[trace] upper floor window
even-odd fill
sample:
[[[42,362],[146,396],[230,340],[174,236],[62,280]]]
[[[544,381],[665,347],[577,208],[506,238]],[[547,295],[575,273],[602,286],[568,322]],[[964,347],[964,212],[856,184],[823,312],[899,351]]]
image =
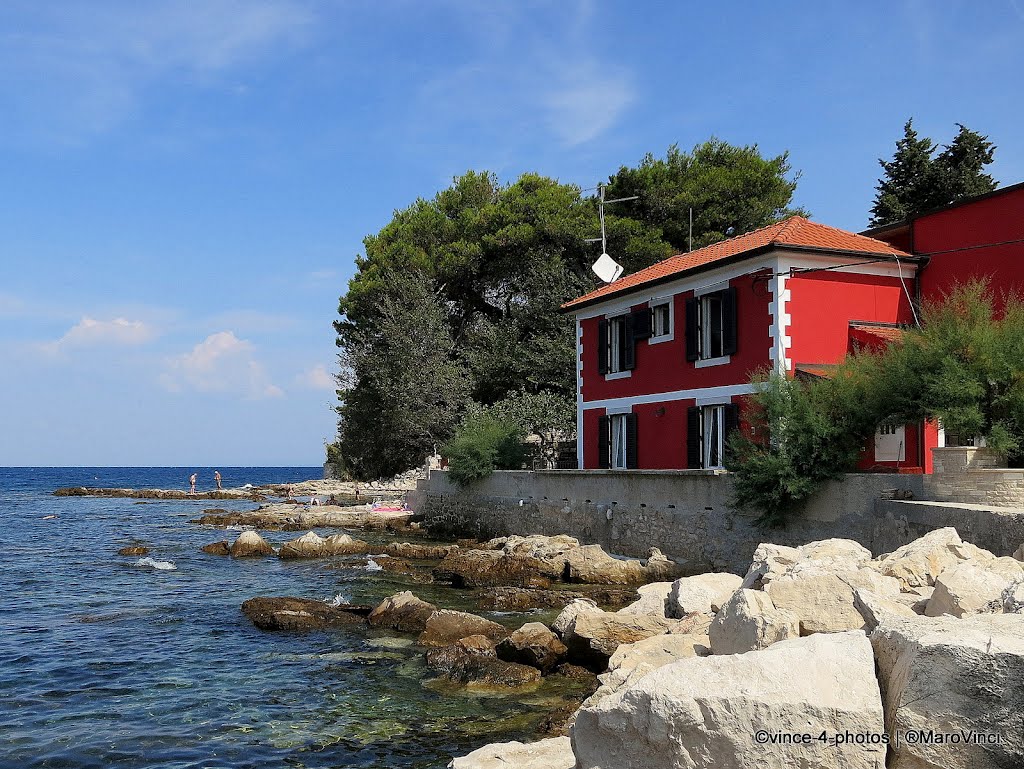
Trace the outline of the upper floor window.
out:
[[[632,370],[636,364],[636,341],[651,337],[651,312],[649,307],[639,311],[602,319],[598,323],[597,366],[599,374],[614,374]]]
[[[627,359],[627,348],[630,343],[626,334],[626,316],[619,316],[603,321],[605,332],[605,341],[599,345],[602,349],[605,358],[604,373],[618,373],[632,368],[632,362]]]
[[[737,313],[735,288],[730,287],[719,291],[712,292],[687,300],[686,307],[687,322],[686,333],[687,361],[713,360],[728,357],[737,351]]]
[[[651,309],[652,315],[652,339],[667,336],[672,333],[671,320],[671,309],[668,301],[658,304],[653,304]]]

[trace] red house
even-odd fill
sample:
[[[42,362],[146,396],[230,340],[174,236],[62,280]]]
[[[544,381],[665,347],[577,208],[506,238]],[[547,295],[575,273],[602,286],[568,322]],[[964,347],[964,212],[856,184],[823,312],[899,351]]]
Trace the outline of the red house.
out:
[[[789,374],[823,375],[856,344],[883,344],[914,318],[912,308],[919,258],[887,242],[794,217],[773,225],[685,254],[677,255],[567,303],[563,309],[576,315],[578,467],[582,468],[669,469],[722,467],[725,436],[741,420],[744,397],[752,393],[751,374],[769,368]],[[881,431],[864,456],[866,466],[926,466],[923,431],[894,425]]]
[[[921,296],[924,300],[939,298],[956,283],[978,278],[988,278],[999,295],[1012,290],[1024,297],[1024,182],[920,214],[903,221],[865,231],[864,235],[885,241],[920,258],[919,276]]]

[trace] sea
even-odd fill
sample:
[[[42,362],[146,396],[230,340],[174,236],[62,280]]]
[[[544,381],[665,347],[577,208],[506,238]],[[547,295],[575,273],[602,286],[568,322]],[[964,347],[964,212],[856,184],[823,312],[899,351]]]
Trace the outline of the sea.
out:
[[[55,488],[74,486],[187,489],[188,476],[197,468],[0,468],[0,768],[175,767],[406,767],[434,769],[488,742],[530,738],[540,721],[563,701],[566,691],[546,682],[540,689],[518,694],[498,694],[436,684],[410,637],[358,629],[283,634],[257,630],[239,610],[243,600],[260,595],[288,595],[370,605],[407,588],[444,608],[466,608],[515,627],[535,617],[481,612],[466,593],[379,569],[372,557],[295,561],[266,558],[234,559],[201,553],[203,544],[234,538],[238,534],[188,522],[207,508],[250,510],[254,503],[200,500],[167,501],[53,496]],[[318,467],[219,467],[225,487],[294,482],[322,476]],[[117,555],[118,548],[142,544],[151,550],[145,557]],[[213,488],[213,468],[199,470],[198,491]],[[275,545],[303,532],[264,532]],[[392,534],[351,533],[382,545]]]

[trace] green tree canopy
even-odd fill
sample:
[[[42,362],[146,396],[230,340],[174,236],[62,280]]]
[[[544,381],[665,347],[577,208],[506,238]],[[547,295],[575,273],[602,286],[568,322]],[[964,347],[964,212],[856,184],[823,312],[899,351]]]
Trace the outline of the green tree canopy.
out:
[[[689,220],[691,208],[693,213],[693,247],[697,248],[722,240],[729,234],[741,234],[805,211],[790,207],[799,174],[792,174],[787,152],[772,158],[763,158],[757,146],[734,146],[713,137],[687,153],[675,145],[670,146],[664,159],[647,154],[636,168],[622,167],[610,180],[607,192],[609,198],[638,196],[638,200],[616,204],[616,213],[658,227],[677,253],[687,251],[689,243]]]
[[[912,215],[995,189],[998,183],[983,169],[993,161],[995,146],[987,137],[958,124],[958,132],[952,141],[936,154],[937,147],[929,137],[919,137],[910,118],[904,126],[904,136],[896,144],[896,151],[891,161],[880,159],[883,175],[876,188],[876,196],[871,212],[871,226],[879,226],[902,220]]]
[[[468,172],[431,200],[419,200],[397,214],[378,234],[365,238],[366,254],[357,259],[357,272],[340,301],[336,343],[344,350],[371,349],[361,367],[351,366],[352,379],[342,394],[340,441],[352,444],[342,452],[353,457],[366,450],[366,443],[353,440],[352,424],[365,425],[369,439],[379,402],[376,382],[397,375],[387,360],[401,361],[399,356],[380,358],[378,336],[396,336],[389,344],[403,350],[416,328],[385,323],[384,308],[405,306],[408,316],[425,318],[433,355],[447,360],[445,371],[458,370],[465,387],[464,398],[454,400],[437,429],[416,433],[446,441],[471,400],[489,406],[517,392],[532,395],[551,393],[570,399],[575,387],[573,321],[558,311],[562,303],[596,286],[590,267],[598,252],[584,240],[600,233],[594,200],[582,196],[579,188],[527,173],[504,187],[491,174]],[[609,247],[631,272],[667,257],[671,251],[656,228],[621,218],[608,217]],[[377,477],[389,473],[393,464],[379,453],[364,457],[357,473],[362,477]],[[417,409],[404,407],[413,387],[392,394],[390,421]],[[425,294],[396,289],[386,276],[400,275],[407,281],[433,287]],[[395,438],[386,430],[375,438],[383,451]],[[405,441],[394,461],[410,461]],[[420,378],[417,370],[409,370],[407,377]]]

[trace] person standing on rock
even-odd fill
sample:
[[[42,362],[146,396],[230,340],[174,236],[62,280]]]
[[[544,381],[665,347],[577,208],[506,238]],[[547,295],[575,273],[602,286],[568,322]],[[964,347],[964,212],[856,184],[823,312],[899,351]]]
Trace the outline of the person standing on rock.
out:
[[[195,490],[197,478],[197,474],[193,473],[189,478],[190,488],[189,495],[195,495]]]
[[[222,477],[219,470],[215,470],[214,474],[214,478],[216,485],[217,490],[222,490]]]

